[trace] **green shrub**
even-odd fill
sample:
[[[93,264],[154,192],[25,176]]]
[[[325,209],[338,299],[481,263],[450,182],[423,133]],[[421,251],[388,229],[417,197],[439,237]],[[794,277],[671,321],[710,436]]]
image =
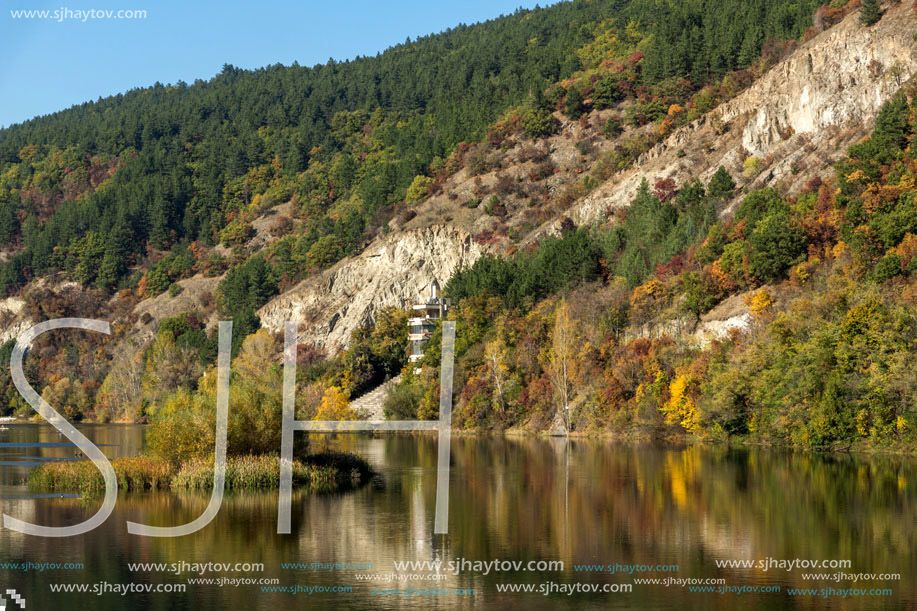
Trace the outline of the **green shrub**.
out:
[[[617,85],[617,79],[613,76],[609,75],[602,78],[595,84],[592,98],[594,107],[600,109],[605,108],[609,108],[624,100],[626,96]]]
[[[806,236],[802,228],[786,214],[773,214],[762,219],[755,228],[749,239],[751,250],[749,258],[750,270],[754,276],[764,281],[773,281],[781,278],[790,266],[804,259],[806,247]]]
[[[150,268],[146,276],[147,284],[147,293],[151,296],[155,296],[167,290],[172,283],[167,271],[163,265],[157,264]]]
[[[546,137],[556,132],[559,126],[557,121],[549,111],[543,108],[534,108],[528,107],[520,114],[521,125],[523,130],[526,135],[532,138]]]
[[[887,254],[876,265],[873,272],[873,276],[876,282],[882,283],[901,274],[902,272],[902,262],[900,256],[896,254]]]
[[[384,401],[383,408],[385,416],[390,419],[399,420],[407,420],[416,419],[419,406],[423,391],[420,385],[416,384],[398,384],[390,390]]]
[[[611,115],[607,120],[603,129],[603,133],[607,138],[612,139],[617,138],[623,131],[622,125],[619,117],[615,115]]]
[[[701,272],[694,271],[685,273],[682,279],[682,287],[685,297],[684,305],[687,310],[699,316],[705,313],[711,309],[719,302],[721,295],[719,295],[714,283]]]
[[[776,214],[789,214],[789,207],[776,189],[772,187],[753,191],[744,198],[735,215],[735,221],[747,220],[747,231],[751,232],[759,221],[766,216]],[[719,191],[727,184],[723,181],[716,186]]]

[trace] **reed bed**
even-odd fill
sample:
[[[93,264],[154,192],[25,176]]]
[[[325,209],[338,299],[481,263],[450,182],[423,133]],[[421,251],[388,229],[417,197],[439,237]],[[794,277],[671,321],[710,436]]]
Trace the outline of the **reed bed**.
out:
[[[74,461],[72,462],[50,462],[33,469],[29,475],[28,484],[31,489],[67,492],[78,491],[81,495],[90,496],[104,493],[105,487],[103,476],[91,461]],[[167,489],[170,485],[173,474],[168,462],[148,457],[140,456],[129,458],[117,458],[110,461],[114,469],[120,490],[137,491]]]
[[[293,487],[307,487],[316,492],[332,491],[350,487],[369,478],[372,470],[364,460],[351,454],[325,453],[307,457],[304,461],[293,461]],[[279,487],[279,462],[276,456],[253,455],[228,458],[226,467],[225,488],[229,490],[266,489]],[[201,490],[210,489],[213,484],[213,458],[188,460],[172,480],[172,489],[192,489]]]
[[[177,471],[166,461],[142,456],[133,458],[112,459],[120,490],[139,491],[162,489],[185,490],[207,490],[213,487],[214,464],[212,458],[197,458],[187,461]],[[313,492],[329,492],[353,488],[368,480],[372,473],[369,463],[357,456],[349,453],[323,452],[293,463],[293,487],[306,488]],[[32,470],[28,482],[30,489],[44,491],[77,492],[84,496],[96,496],[104,493],[104,481],[98,469],[89,461],[55,462],[42,465]],[[270,489],[279,487],[279,462],[277,456],[250,455],[227,458],[225,489],[230,490]]]

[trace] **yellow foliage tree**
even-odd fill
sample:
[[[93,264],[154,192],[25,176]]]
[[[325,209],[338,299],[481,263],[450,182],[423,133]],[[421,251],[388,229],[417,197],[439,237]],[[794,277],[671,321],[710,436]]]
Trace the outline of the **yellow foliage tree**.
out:
[[[768,289],[762,288],[750,296],[746,296],[745,301],[750,311],[755,318],[762,318],[768,313],[773,305],[774,300]]]
[[[139,415],[143,397],[143,388],[142,384],[143,366],[140,353],[114,360],[112,366],[101,387],[96,399],[98,406],[98,416],[104,420],[115,420],[123,418],[133,422]]]
[[[69,420],[79,420],[91,404],[90,397],[80,383],[67,377],[60,377],[51,381],[42,392],[42,398],[57,411]]]
[[[751,178],[757,175],[759,171],[759,158],[751,156],[745,159],[744,162],[743,176],[747,178]]]
[[[155,338],[149,349],[141,380],[141,385],[144,399],[153,404],[159,403],[172,392],[181,387],[190,388],[201,374],[201,367],[195,349],[188,347],[181,347],[177,345],[170,333],[161,333]]]
[[[917,258],[917,236],[911,233],[907,233],[899,245],[894,249],[891,252],[898,255],[901,259],[903,269],[908,269],[912,261]]]
[[[155,426],[150,428],[147,440],[150,449],[155,456],[165,459],[177,467],[192,457],[212,455],[215,439],[215,406],[203,393],[192,393],[184,388],[180,388],[166,399],[155,417]]]
[[[506,383],[506,379],[509,373],[509,368],[506,363],[509,354],[509,350],[500,336],[485,344],[485,357],[487,364],[494,386],[496,393],[495,397],[497,406],[501,413],[505,411],[506,405],[504,395],[504,391]]]
[[[434,184],[434,179],[421,175],[417,175],[407,189],[406,194],[406,201],[409,203],[414,203],[425,199],[430,193]]]
[[[332,386],[327,389],[321,401],[321,404],[315,416],[315,420],[357,420],[355,412],[348,407],[349,403],[349,394],[337,386]]]
[[[685,375],[678,375],[669,386],[670,398],[660,409],[665,415],[666,423],[671,424],[679,424],[687,431],[695,434],[700,432],[700,413],[694,401],[688,394],[692,379]]]
[[[238,355],[234,360],[233,365],[234,372],[248,380],[257,381],[264,379],[266,374],[274,367],[279,367],[279,348],[276,341],[266,329],[261,329],[244,340]]]
[[[37,154],[38,150],[38,146],[35,144],[29,144],[24,147],[20,150],[19,155],[20,159],[24,161],[30,161]]]
[[[631,296],[631,305],[635,315],[639,319],[649,318],[654,312],[660,304],[664,302],[667,297],[667,292],[664,284],[656,278],[652,279],[634,289]]]
[[[572,380],[576,363],[575,359],[577,338],[575,326],[566,299],[562,299],[558,305],[555,314],[555,322],[552,337],[552,345],[550,353],[550,375],[559,405],[559,409],[565,425],[569,430],[570,395],[572,391]]]

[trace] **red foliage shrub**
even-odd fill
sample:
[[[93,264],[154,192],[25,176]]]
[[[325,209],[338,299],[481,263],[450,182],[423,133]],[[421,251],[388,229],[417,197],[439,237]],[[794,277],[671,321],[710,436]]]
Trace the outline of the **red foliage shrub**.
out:
[[[674,180],[671,177],[663,179],[657,179],[654,186],[654,193],[659,200],[663,202],[667,202],[674,198],[677,186]]]

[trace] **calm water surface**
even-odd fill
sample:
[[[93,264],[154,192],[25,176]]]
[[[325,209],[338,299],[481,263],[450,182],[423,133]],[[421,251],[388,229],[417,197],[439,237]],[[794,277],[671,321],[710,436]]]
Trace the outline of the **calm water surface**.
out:
[[[183,524],[197,517],[208,503],[206,495],[158,493],[121,495],[114,513],[102,527],[84,536],[58,539],[30,537],[0,529],[0,562],[83,563],[83,570],[0,570],[1,584],[24,594],[30,609],[232,609],[273,610],[290,608],[687,609],[917,609],[917,532],[915,463],[908,459],[851,457],[702,447],[668,448],[584,440],[453,438],[449,535],[433,536],[437,444],[434,436],[402,435],[377,437],[348,436],[312,442],[365,455],[380,475],[372,484],[352,493],[321,496],[294,494],[292,535],[276,535],[277,493],[227,494],[218,517],[204,530],[183,538],[157,539],[128,535],[125,520],[163,526]],[[10,425],[0,436],[0,510],[33,523],[59,526],[80,522],[94,512],[99,503],[31,494],[23,483],[33,465],[49,459],[74,460],[73,448],[30,444],[66,442],[48,425]],[[352,586],[352,593],[263,593],[260,585],[188,585],[186,594],[51,594],[49,583],[182,584],[200,575],[130,571],[128,562],[264,563],[264,572],[208,572],[207,578],[277,578],[281,585]],[[654,578],[722,578],[729,586],[779,586],[782,593],[702,594],[677,585],[634,585],[631,594],[499,594],[497,584],[612,584]],[[561,560],[564,570],[465,572],[438,580],[387,582],[397,560],[462,560]],[[805,580],[806,569],[718,569],[717,560],[850,559],[850,568],[817,570],[826,573],[899,573],[901,581]],[[79,428],[111,457],[136,455],[143,448],[143,426],[85,425]],[[373,596],[370,588],[475,588],[476,596],[419,598]],[[891,597],[789,596],[787,588],[892,588]],[[677,572],[612,573],[575,571],[575,564],[679,565]],[[372,563],[372,570],[283,570],[285,562]],[[357,574],[376,578],[358,581]]]

